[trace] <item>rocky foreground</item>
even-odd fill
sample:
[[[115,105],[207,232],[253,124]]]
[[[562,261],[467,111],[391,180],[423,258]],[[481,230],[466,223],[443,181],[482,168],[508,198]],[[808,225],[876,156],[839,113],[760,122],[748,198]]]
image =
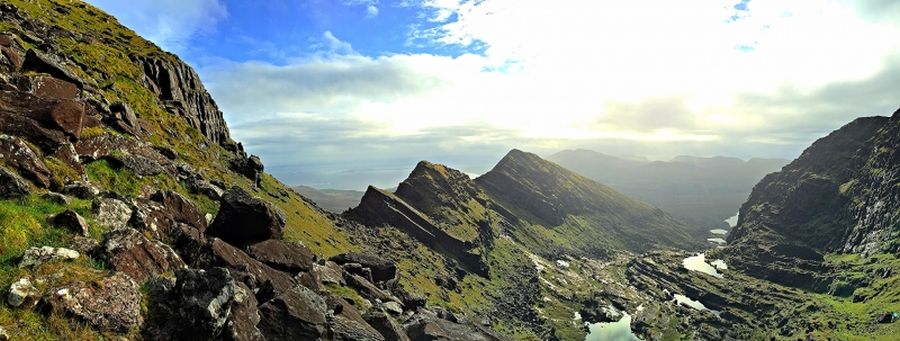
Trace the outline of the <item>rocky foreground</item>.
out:
[[[492,171],[475,180],[449,167],[422,161],[394,193],[370,187],[358,206],[341,215],[327,213],[265,173],[263,163],[231,138],[221,112],[191,67],[118,24],[115,19],[82,2],[43,0],[7,0],[0,2],[0,280],[6,304],[0,306],[0,339],[423,340],[584,340],[588,323],[616,321],[629,314],[635,334],[645,340],[700,339],[831,339],[845,336],[889,340],[900,333],[891,312],[900,310],[900,261],[897,257],[898,205],[898,117],[860,119],[817,143],[781,172],[768,176],[754,190],[726,247],[707,250],[706,257],[729,262],[718,276],[686,269],[681,261],[706,247],[687,233],[689,227],[664,212],[528,153],[513,149]]]

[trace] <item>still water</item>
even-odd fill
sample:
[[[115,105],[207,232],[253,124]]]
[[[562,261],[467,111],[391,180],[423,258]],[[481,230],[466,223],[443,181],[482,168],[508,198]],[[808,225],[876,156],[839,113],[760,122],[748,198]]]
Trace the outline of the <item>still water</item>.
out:
[[[618,322],[598,323],[594,323],[589,326],[589,333],[584,341],[641,341],[633,333],[631,329],[631,323],[632,317],[626,313]]]

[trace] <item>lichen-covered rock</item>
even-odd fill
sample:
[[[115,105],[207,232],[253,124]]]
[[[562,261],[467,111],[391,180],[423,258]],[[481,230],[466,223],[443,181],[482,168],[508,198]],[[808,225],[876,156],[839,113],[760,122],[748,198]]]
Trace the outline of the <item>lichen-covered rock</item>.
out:
[[[267,339],[298,340],[320,340],[325,338],[327,324],[326,315],[327,309],[324,299],[314,292],[302,286],[297,286],[258,307],[263,318],[259,324],[259,328]]]
[[[282,239],[285,222],[283,216],[271,205],[253,196],[245,190],[238,187],[233,187],[224,194],[220,201],[221,205],[217,216],[206,232],[210,235],[218,237],[227,242],[234,245],[247,245],[270,239]]]
[[[377,287],[366,279],[358,275],[346,273],[343,275],[347,282],[348,286],[355,288],[362,296],[372,301],[379,300],[383,302],[393,301],[398,302],[398,298],[394,297],[389,293]]]
[[[151,291],[151,308],[154,312],[154,319],[149,321],[145,327],[144,334],[145,338],[150,339],[208,340],[230,335],[225,331],[230,327],[247,327],[242,331],[231,331],[252,334],[259,316],[254,316],[255,301],[252,297],[252,293],[235,281],[227,269],[213,268],[208,270],[190,269],[176,271],[177,281],[173,284],[162,283],[162,287]]]
[[[378,331],[368,324],[355,307],[342,298],[334,296],[326,296],[326,303],[330,312],[328,324],[331,336],[335,340],[350,341],[383,341],[385,339]]]
[[[250,256],[274,268],[284,271],[295,273],[302,271],[311,271],[315,260],[315,255],[305,246],[302,243],[279,240],[268,240],[249,246],[247,252]]]
[[[8,291],[7,302],[10,306],[19,308],[30,309],[36,305],[40,296],[39,291],[34,287],[32,283],[27,277],[24,277],[11,284]]]
[[[127,274],[137,281],[142,282],[153,276],[185,267],[184,263],[181,259],[169,246],[157,241],[150,241],[134,228],[124,228],[109,232],[104,236],[103,249],[104,258],[111,268]]]
[[[345,285],[346,281],[343,276],[343,270],[340,265],[334,262],[330,261],[326,261],[324,265],[315,264],[312,271],[317,273],[322,283],[326,284],[330,284]]]
[[[57,248],[46,246],[41,247],[34,247],[27,249],[24,253],[18,266],[21,268],[37,266],[47,262],[56,261],[64,261],[73,260],[79,258],[80,256],[79,252],[70,249],[62,248]]]
[[[0,166],[0,198],[9,199],[21,198],[30,194],[30,189],[26,181],[16,174]]]
[[[274,269],[252,258],[239,249],[216,238],[204,246],[205,253],[198,264],[207,267],[216,266],[231,269],[234,277],[240,280],[256,292],[257,299],[265,301],[290,289],[295,285],[293,278],[288,274]]]
[[[113,230],[125,228],[132,216],[132,207],[121,200],[107,197],[93,199],[92,206],[92,210],[94,215],[94,219],[96,223],[107,230]]]
[[[261,341],[265,339],[257,326],[260,322],[261,318],[258,308],[258,302],[255,298],[251,290],[241,283],[237,283],[241,289],[238,291],[232,304],[231,315],[226,323],[225,328],[224,339],[234,341]]]
[[[82,283],[50,290],[43,299],[50,306],[51,311],[75,317],[84,321],[93,327],[105,331],[126,332],[140,325],[144,321],[141,312],[141,306],[142,298],[139,285],[128,276],[122,273],[116,273],[95,283]]]
[[[89,234],[89,227],[85,219],[76,212],[70,209],[49,218],[49,222],[53,225],[65,228],[80,235],[87,237]]]
[[[49,188],[51,173],[43,162],[22,139],[3,134],[0,134],[0,160],[8,166],[15,170],[25,178],[32,181],[36,185],[42,188]]]

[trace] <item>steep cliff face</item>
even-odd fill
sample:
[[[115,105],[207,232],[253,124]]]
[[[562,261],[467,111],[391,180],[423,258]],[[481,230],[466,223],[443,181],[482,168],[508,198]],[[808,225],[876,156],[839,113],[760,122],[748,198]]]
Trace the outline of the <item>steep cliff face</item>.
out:
[[[833,280],[831,271],[823,261],[826,253],[859,253],[865,255],[897,252],[900,221],[900,178],[898,172],[897,136],[900,131],[900,115],[896,113],[891,117],[870,117],[857,119],[813,144],[798,158],[779,172],[768,175],[756,186],[747,202],[741,208],[738,225],[728,237],[728,253],[736,267],[746,269],[750,273],[782,283],[818,290],[827,290]]]
[[[193,69],[179,60],[170,58],[147,57],[137,56],[134,61],[141,64],[144,76],[143,81],[145,86],[155,93],[169,111],[176,113],[186,119],[192,128],[199,129],[206,138],[216,143],[227,142],[230,138],[230,134],[224,120],[223,114],[218,108],[215,102],[200,81],[199,77]]]

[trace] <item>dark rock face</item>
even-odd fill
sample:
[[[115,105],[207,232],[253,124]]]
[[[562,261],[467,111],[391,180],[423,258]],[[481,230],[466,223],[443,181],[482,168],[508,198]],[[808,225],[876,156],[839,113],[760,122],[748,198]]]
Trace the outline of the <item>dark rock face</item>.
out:
[[[201,230],[205,230],[207,223],[205,215],[193,202],[179,194],[171,191],[159,191],[151,195],[150,199],[159,203],[165,208],[169,216],[173,221],[193,226]]]
[[[283,217],[270,205],[252,196],[241,188],[235,187],[225,192],[222,198],[220,209],[215,219],[209,227],[207,233],[212,236],[216,236],[229,243],[236,245],[247,245],[271,239],[281,239],[285,222]]]
[[[113,269],[127,274],[137,281],[142,282],[156,275],[166,272],[182,268],[186,265],[175,252],[168,246],[157,241],[150,241],[135,229],[124,228],[107,233],[104,238],[103,253],[107,262]]]
[[[264,336],[268,339],[299,340],[318,340],[325,339],[327,323],[326,317],[327,307],[324,300],[311,290],[301,286],[297,286],[269,301],[259,307],[262,318],[259,327]]]
[[[45,295],[44,301],[48,303],[52,311],[73,316],[83,320],[92,326],[100,330],[122,332],[126,332],[132,328],[139,326],[143,321],[141,313],[141,295],[138,284],[127,275],[121,273],[117,273],[94,284],[79,284],[69,287],[53,289]]]
[[[278,240],[268,240],[250,246],[247,250],[248,254],[255,259],[260,261],[267,265],[279,270],[295,273],[302,271],[306,272],[311,270],[315,259],[315,255],[301,243]]]
[[[286,273],[276,270],[252,258],[239,249],[226,243],[219,239],[213,239],[210,243],[204,246],[205,253],[197,263],[205,267],[219,266],[231,269],[234,276],[256,292],[257,299],[263,302],[288,290],[296,284],[291,276]]]
[[[237,172],[254,181],[258,187],[261,175],[260,174],[264,171],[264,167],[259,157],[255,155],[248,156],[250,157],[236,159],[231,162],[231,167]]]
[[[50,74],[52,76],[79,86],[79,87],[83,85],[83,81],[66,67],[61,64],[63,63],[53,56],[44,54],[31,49],[29,49],[26,54],[24,61],[21,67],[23,71],[32,71]]]
[[[18,77],[18,85],[20,90],[28,92],[42,98],[53,98],[74,100],[78,96],[79,90],[76,84],[56,78],[40,75],[35,76],[28,76]]]
[[[376,282],[388,281],[394,279],[397,274],[397,268],[393,262],[371,253],[344,253],[331,258],[335,263],[343,265],[349,263],[356,263],[371,270],[372,279]]]
[[[857,119],[813,144],[798,158],[781,171],[767,176],[755,186],[749,200],[741,207],[738,225],[728,237],[728,263],[755,276],[784,284],[819,291],[827,290],[832,280],[829,269],[822,263],[822,255],[829,252],[861,253],[865,254],[900,251],[900,237],[895,228],[900,225],[900,196],[895,185],[900,177],[900,153],[896,148],[900,141],[900,110],[891,117],[873,117]]]
[[[143,81],[146,87],[156,93],[168,109],[185,118],[191,126],[201,131],[206,138],[215,143],[222,143],[230,139],[230,133],[227,127],[222,113],[201,82],[196,72],[189,66],[182,62],[174,63],[167,59],[152,57],[137,57],[135,61],[141,65],[144,73]]]
[[[21,198],[30,194],[30,189],[26,181],[16,174],[0,166],[0,198],[10,199]]]
[[[88,224],[79,214],[72,210],[66,210],[66,211],[50,217],[49,222],[53,225],[66,228],[71,231],[86,237],[89,235]]]
[[[382,341],[386,339],[375,329],[366,322],[355,307],[342,298],[333,296],[329,296],[325,298],[328,309],[332,313],[329,317],[329,329],[331,336],[334,340],[353,341]]]
[[[399,324],[393,318],[382,312],[371,312],[363,316],[366,322],[381,334],[386,340],[405,341],[409,341],[409,338]]]
[[[208,270],[187,269],[176,272],[177,281],[173,284],[158,283],[155,290],[151,290],[151,309],[155,310],[155,320],[148,321],[143,332],[146,339],[207,340],[221,338],[235,340],[256,340],[260,339],[255,327],[259,319],[252,293],[235,281],[228,270],[220,268],[213,268]],[[242,327],[243,330],[235,330]]]

